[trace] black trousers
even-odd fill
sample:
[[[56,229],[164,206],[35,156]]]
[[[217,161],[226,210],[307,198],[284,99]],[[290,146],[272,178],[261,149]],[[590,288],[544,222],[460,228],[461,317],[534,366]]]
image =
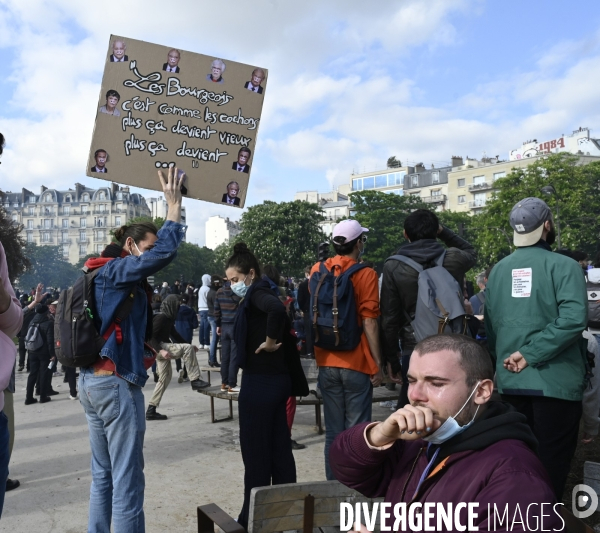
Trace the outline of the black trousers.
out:
[[[25,345],[25,338],[23,337],[19,337],[19,344],[18,348],[19,354],[19,361],[18,366],[20,367],[24,367],[25,365],[26,350]],[[27,362],[27,368],[29,371],[29,359]]]
[[[548,473],[558,502],[562,501],[562,497],[573,457],[577,446],[579,424],[582,413],[582,402],[572,401],[548,397],[517,395],[502,395],[503,400],[513,405],[518,411],[526,416],[528,423],[539,443],[538,453],[541,461]]]
[[[76,368],[72,367],[65,367],[65,376],[69,385],[70,395],[73,397],[77,396],[76,379]]]
[[[47,390],[48,382],[47,374],[50,373],[50,379],[52,374],[48,367],[50,360],[49,354],[37,354],[34,352],[29,352],[28,354],[30,366],[30,372],[28,376],[26,394],[26,399],[30,400],[33,399],[34,388],[39,379],[38,389],[40,393],[41,398],[47,396],[48,388]]]
[[[303,317],[305,334],[306,346],[306,351],[307,355],[312,355],[314,359],[313,328],[312,323],[310,319],[310,315],[308,311],[305,312]]]
[[[240,445],[245,468],[244,481],[244,505],[237,521],[244,527],[248,527],[250,492],[255,487],[291,483],[296,483],[296,468],[291,446],[291,439],[286,414],[286,404],[291,392],[291,383],[289,375],[256,375],[244,373],[238,403],[240,430]]]

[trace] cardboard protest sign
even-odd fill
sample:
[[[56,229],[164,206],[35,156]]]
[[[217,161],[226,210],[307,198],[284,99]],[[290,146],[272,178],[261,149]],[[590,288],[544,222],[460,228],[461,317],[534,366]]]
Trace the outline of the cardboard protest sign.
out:
[[[183,192],[189,197],[243,208],[247,192],[268,74],[266,69],[169,47],[111,35],[106,61],[86,175],[143,188],[161,190],[156,170],[174,165],[186,175]]]

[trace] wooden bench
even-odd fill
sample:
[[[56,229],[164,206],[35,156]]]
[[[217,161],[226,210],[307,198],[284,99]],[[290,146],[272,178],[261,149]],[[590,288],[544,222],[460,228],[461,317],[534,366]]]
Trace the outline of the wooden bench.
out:
[[[221,392],[220,386],[201,389],[199,392],[210,397],[211,407],[211,419],[212,423],[231,420],[233,419],[233,401],[238,401],[238,394],[230,394]],[[311,405],[315,406],[315,420],[319,435],[323,433],[323,429],[321,409],[323,401],[312,394],[297,400],[297,405]],[[388,401],[397,401],[399,396],[398,391],[390,391],[384,387],[377,387],[373,389],[372,403]],[[215,398],[229,400],[229,416],[225,418],[216,419],[214,412],[214,402]]]
[[[370,505],[377,501],[381,502],[384,498],[370,499],[336,481],[302,483],[277,485],[252,489],[249,510],[248,533],[277,533],[287,531],[296,531],[304,533],[331,533],[340,531],[340,503],[345,502],[352,504],[364,502]],[[215,504],[198,506],[198,533],[214,533],[214,524],[218,526],[226,533],[243,533],[245,530]],[[374,531],[380,533],[379,525]]]

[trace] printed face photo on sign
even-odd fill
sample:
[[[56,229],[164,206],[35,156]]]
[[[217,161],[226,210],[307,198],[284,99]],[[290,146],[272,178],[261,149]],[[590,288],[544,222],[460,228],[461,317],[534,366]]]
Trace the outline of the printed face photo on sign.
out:
[[[261,94],[263,93],[263,88],[261,85],[265,78],[265,74],[264,70],[260,68],[256,68],[252,73],[251,80],[245,83],[244,88],[256,93]]]
[[[240,189],[239,183],[235,181],[231,181],[227,186],[227,193],[223,194],[222,203],[226,203],[230,205],[239,206],[240,204],[240,198],[238,197]]]
[[[120,112],[117,108],[118,103],[120,99],[120,94],[115,90],[112,89],[106,92],[106,102],[104,106],[100,107],[99,112],[106,114],[111,115],[118,117],[122,114]]]
[[[95,152],[94,156],[96,164],[91,168],[91,172],[103,173],[107,173],[108,171],[105,165],[108,160],[108,153],[103,149],[99,149]]]
[[[211,73],[207,75],[206,79],[215,83],[220,83],[220,84],[224,83],[224,79],[223,79],[222,75],[226,68],[225,63],[219,59],[214,59],[211,64]]]
[[[180,51],[176,49],[171,49],[168,54],[167,61],[163,66],[162,70],[168,72],[176,73],[180,73],[179,63],[181,55]]]
[[[238,155],[237,161],[232,164],[232,169],[240,172],[249,173],[250,167],[248,163],[251,156],[251,149],[244,147],[239,150]]]
[[[121,40],[114,40],[112,50],[114,51],[110,57],[110,62],[124,62],[128,61],[128,56],[125,54],[126,50],[126,43]]]

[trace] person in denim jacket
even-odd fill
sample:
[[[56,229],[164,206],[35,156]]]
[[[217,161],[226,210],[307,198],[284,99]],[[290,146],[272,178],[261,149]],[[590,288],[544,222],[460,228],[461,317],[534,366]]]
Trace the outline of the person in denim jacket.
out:
[[[144,341],[148,339],[152,322],[149,302],[152,292],[145,279],[164,268],[175,258],[177,250],[185,235],[186,227],[181,224],[181,178],[177,177],[177,169],[169,168],[167,179],[160,170],[159,177],[168,206],[168,217],[160,231],[148,223],[134,224],[120,228],[114,235],[118,243],[107,246],[101,257],[89,260],[86,266],[102,268],[94,282],[96,305],[95,316],[99,323],[100,334],[104,334],[111,325],[118,308],[131,291],[135,291],[133,307],[128,317],[120,325],[121,336],[113,332],[101,350],[99,359],[93,366],[81,369],[79,380],[80,401],[84,408],[90,433],[92,482],[90,492],[88,532],[110,533],[111,518],[114,533],[145,533],[145,523],[143,507],[145,481],[144,472],[143,444],[146,425],[142,388],[148,378],[145,363],[152,363],[153,358],[144,356]]]

